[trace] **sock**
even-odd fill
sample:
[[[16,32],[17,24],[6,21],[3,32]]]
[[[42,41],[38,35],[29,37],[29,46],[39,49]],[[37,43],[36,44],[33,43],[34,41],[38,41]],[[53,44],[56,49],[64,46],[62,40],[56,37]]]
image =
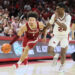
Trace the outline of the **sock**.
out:
[[[19,65],[23,62],[20,61],[18,61],[17,64]]]
[[[26,57],[24,61],[23,62],[25,66],[28,62],[28,56],[27,59]]]
[[[58,58],[59,56],[59,54],[57,52],[54,57],[54,58]]]

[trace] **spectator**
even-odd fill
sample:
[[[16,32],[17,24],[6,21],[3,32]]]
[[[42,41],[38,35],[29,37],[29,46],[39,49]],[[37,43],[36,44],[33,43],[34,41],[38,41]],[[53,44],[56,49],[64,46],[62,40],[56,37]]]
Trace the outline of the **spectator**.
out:
[[[20,27],[22,26],[20,25],[23,25],[27,20],[26,21],[27,15],[27,13],[30,11],[34,11],[38,12],[39,16],[39,19],[41,22],[42,20],[45,25],[48,20],[48,17],[49,19],[54,12],[54,8],[55,9],[57,3],[63,1],[66,5],[67,7],[70,6],[69,10],[70,8],[70,13],[72,16],[72,20],[75,21],[75,7],[74,9],[75,5],[75,0],[69,1],[71,0],[19,0],[21,1],[15,0],[10,1],[12,0],[1,0],[3,1],[1,4],[3,3],[3,5],[0,5],[0,33],[3,33],[4,30],[4,34],[7,34],[5,35],[9,34],[9,35],[14,33],[12,32],[16,32],[16,29]],[[72,39],[74,39],[74,27],[75,23],[74,25],[75,22],[73,22],[72,25]],[[16,16],[20,17],[18,20],[16,17]],[[8,34],[5,33],[6,31],[7,33]],[[10,31],[9,29],[10,27]]]
[[[0,33],[2,33],[4,29],[3,26],[3,21],[2,14],[0,14]]]
[[[8,0],[4,0],[3,4],[4,8],[8,7],[10,3],[10,1]]]
[[[28,3],[24,5],[24,9],[29,11],[30,9],[31,11],[31,7]]]
[[[14,22],[15,18],[16,17],[12,16],[11,17],[10,21],[13,22]]]
[[[14,21],[11,23],[11,27],[15,35],[16,32],[16,29],[19,28],[19,21],[17,16]]]

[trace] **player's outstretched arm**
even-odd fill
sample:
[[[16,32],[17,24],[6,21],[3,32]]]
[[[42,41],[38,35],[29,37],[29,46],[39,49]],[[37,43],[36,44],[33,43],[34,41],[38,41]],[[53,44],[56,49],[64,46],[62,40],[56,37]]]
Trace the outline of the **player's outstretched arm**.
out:
[[[43,42],[47,42],[46,41],[47,29],[51,28],[51,24],[49,23],[46,24],[48,25],[44,25],[43,23],[40,23],[39,26],[41,29],[41,31],[40,32],[44,34],[44,36],[42,40]]]
[[[15,35],[12,41],[10,41],[10,45],[11,45],[20,38],[19,37],[18,35]]]
[[[46,42],[46,38],[48,31],[47,33],[48,29],[49,29],[53,26],[48,22],[44,28],[43,30],[44,34],[43,41]]]
[[[16,35],[15,35],[13,39],[10,43],[11,46],[15,41],[17,41],[22,34],[26,31],[27,31],[26,25],[24,25],[20,28],[18,29],[20,30],[18,30]]]
[[[48,22],[45,27],[45,25],[44,25],[42,30],[39,32],[43,33],[48,29],[52,27],[52,25]]]

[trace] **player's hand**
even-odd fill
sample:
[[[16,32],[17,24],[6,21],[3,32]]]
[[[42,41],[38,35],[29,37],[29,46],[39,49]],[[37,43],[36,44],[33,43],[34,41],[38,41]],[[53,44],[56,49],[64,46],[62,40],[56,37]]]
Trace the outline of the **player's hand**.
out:
[[[51,25],[48,21],[46,25],[47,25],[47,28],[51,27]]]

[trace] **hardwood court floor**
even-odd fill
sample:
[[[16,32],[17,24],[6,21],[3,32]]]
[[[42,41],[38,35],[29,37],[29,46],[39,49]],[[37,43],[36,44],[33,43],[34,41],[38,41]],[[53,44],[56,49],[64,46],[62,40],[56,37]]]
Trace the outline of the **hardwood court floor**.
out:
[[[13,69],[15,68],[11,66],[0,67],[0,75],[75,75],[75,62],[74,62],[71,60],[66,60],[65,66],[64,69],[65,72],[60,72],[58,71],[60,63],[58,62],[57,66],[55,67],[56,66],[52,66],[52,61],[48,60],[46,62],[36,63],[26,65],[28,66],[21,65],[21,67],[17,69]]]

